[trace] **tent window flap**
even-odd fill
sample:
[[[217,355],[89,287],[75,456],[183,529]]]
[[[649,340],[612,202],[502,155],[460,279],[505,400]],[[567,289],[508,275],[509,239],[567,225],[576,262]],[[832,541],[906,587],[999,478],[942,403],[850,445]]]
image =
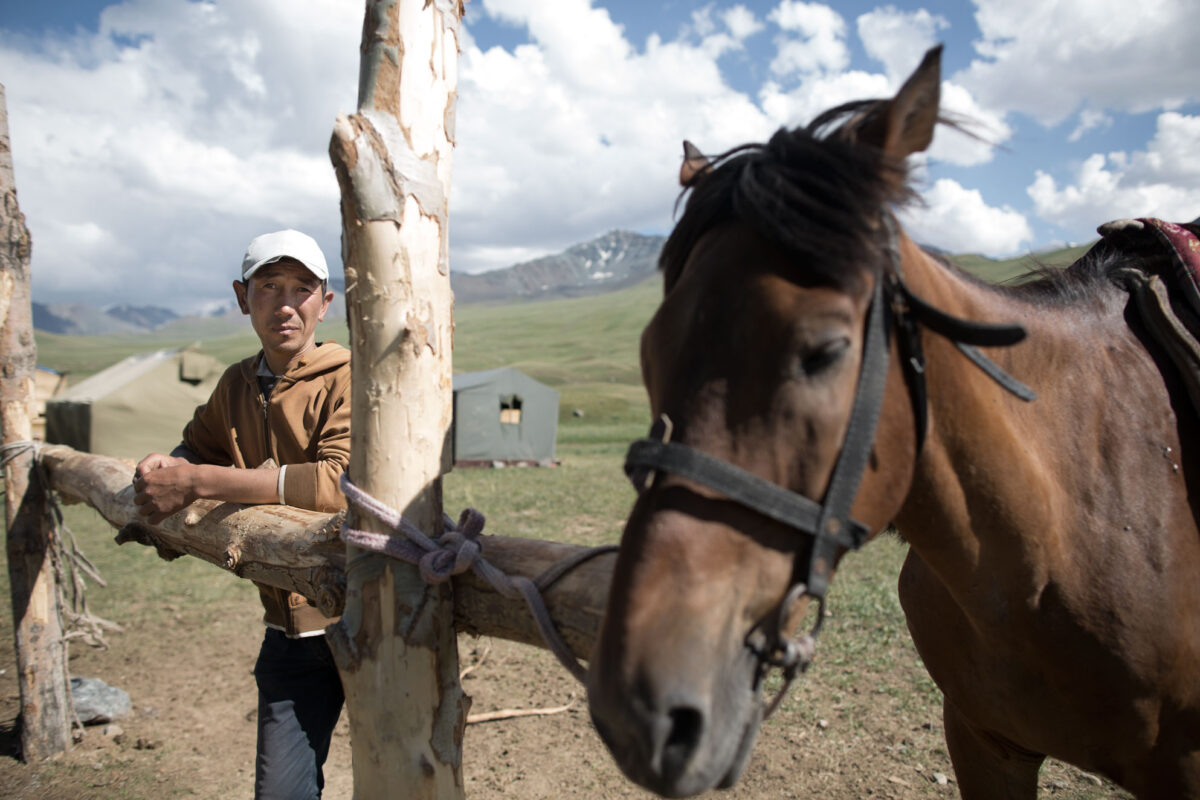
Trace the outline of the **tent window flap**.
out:
[[[520,425],[521,419],[522,401],[520,397],[515,395],[501,396],[500,401],[500,423],[507,424]]]

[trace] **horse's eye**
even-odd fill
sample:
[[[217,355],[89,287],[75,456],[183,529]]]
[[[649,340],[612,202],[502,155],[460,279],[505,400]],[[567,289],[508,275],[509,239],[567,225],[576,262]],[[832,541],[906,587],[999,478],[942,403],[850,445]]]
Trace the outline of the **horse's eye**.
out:
[[[801,373],[805,376],[814,376],[827,369],[837,362],[846,352],[851,344],[847,337],[840,337],[826,342],[801,356],[799,367]]]

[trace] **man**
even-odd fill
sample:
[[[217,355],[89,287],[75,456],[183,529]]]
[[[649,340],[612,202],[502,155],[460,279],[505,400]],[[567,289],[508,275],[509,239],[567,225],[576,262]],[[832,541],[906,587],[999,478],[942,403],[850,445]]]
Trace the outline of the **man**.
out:
[[[239,279],[232,283],[242,313],[248,315],[263,349],[226,370],[207,403],[199,407],[184,430],[182,443],[169,455],[149,454],[136,467],[134,484],[139,512],[155,524],[201,497],[248,504],[285,504],[317,511],[336,511],[346,506],[338,483],[349,462],[351,377],[349,351],[333,342],[316,343],[315,333],[331,302],[326,261],[316,241],[301,232],[286,230],[258,236],[247,247]],[[323,634],[330,620],[302,596],[259,584],[267,628],[255,670],[259,694],[255,798],[319,798],[324,784],[322,767],[344,699],[341,683]]]

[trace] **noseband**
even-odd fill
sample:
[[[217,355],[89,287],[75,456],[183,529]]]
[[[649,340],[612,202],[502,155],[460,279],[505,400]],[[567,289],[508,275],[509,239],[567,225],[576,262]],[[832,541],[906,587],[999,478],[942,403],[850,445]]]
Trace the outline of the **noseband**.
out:
[[[717,491],[729,499],[811,537],[812,545],[805,564],[798,555],[795,573],[803,578],[791,587],[779,609],[777,631],[769,635],[756,626],[746,643],[759,660],[761,677],[770,666],[781,666],[787,683],[811,663],[824,612],[826,594],[832,569],[840,552],[860,548],[872,531],[849,514],[872,450],[886,382],[890,331],[896,329],[902,368],[915,414],[918,456],[927,431],[927,401],[920,324],[951,341],[970,360],[1007,391],[1028,403],[1037,396],[979,351],[977,347],[1011,346],[1026,338],[1022,325],[983,323],[956,318],[925,303],[908,289],[902,279],[896,222],[889,212],[883,216],[889,265],[875,285],[867,319],[860,374],[847,429],[823,502],[818,503],[727,462],[670,440],[670,420],[664,415],[651,429],[650,437],[632,442],[624,467],[639,492],[646,490],[655,471],[673,473]],[[791,605],[804,595],[817,601],[819,608],[815,626],[797,641],[784,630]],[[769,706],[766,715],[775,709],[787,685]]]

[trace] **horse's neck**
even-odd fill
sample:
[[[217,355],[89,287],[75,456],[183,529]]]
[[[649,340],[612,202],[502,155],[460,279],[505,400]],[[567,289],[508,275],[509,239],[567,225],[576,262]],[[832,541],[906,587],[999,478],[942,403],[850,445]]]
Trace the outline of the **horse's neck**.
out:
[[[905,280],[913,292],[945,312],[973,321],[1022,324],[1028,332],[1025,341],[1008,348],[983,348],[983,352],[1004,370],[1036,391],[1039,399],[1029,404],[1011,395],[969,361],[953,345],[930,331],[923,335],[929,403],[929,432],[915,471],[912,489],[895,521],[923,559],[950,581],[976,579],[987,545],[1002,540],[1014,557],[1010,565],[1016,571],[1040,562],[1029,553],[1044,547],[1049,530],[1073,537],[1072,504],[1080,492],[1118,492],[1112,485],[1082,485],[1084,481],[1108,481],[1113,471],[1102,463],[1107,454],[1096,438],[1138,424],[1130,418],[1147,403],[1166,403],[1140,387],[1161,382],[1153,363],[1121,318],[1124,304],[1120,290],[1102,291],[1079,303],[1043,305],[977,283],[930,258],[905,241]],[[1041,580],[1034,572],[992,577],[1019,591],[1021,582]],[[1130,393],[1114,403],[1114,393],[1124,390]]]
[[[1018,364],[1037,350],[1076,351],[1083,352],[1103,344],[1103,339],[1117,328],[1127,296],[1114,285],[1110,290],[1073,303],[1054,301],[1043,303],[1024,298],[1019,294],[979,282],[933,258],[906,239],[901,243],[905,255],[904,278],[910,289],[929,304],[966,320],[996,323],[1017,323],[1026,327],[1027,341],[1014,347],[987,351],[994,361],[1004,361],[1011,358]]]

